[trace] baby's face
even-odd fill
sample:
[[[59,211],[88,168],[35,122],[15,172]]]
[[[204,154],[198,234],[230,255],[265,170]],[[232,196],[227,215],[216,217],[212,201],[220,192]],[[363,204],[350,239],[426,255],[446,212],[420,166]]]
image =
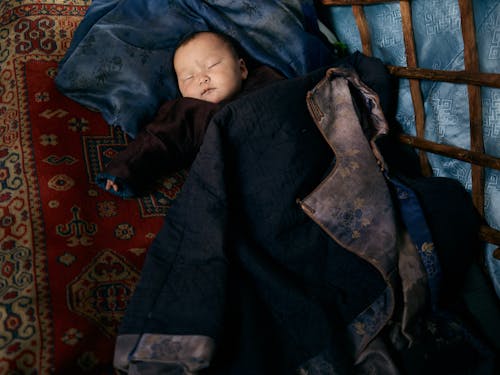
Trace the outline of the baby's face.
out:
[[[179,89],[183,97],[195,98],[214,103],[218,103],[222,101],[230,98],[240,91],[242,85],[242,81],[247,78],[248,72],[247,68],[243,60],[235,57],[230,48],[220,39],[215,35],[208,33],[202,33],[177,49],[174,58],[174,67],[177,77]]]

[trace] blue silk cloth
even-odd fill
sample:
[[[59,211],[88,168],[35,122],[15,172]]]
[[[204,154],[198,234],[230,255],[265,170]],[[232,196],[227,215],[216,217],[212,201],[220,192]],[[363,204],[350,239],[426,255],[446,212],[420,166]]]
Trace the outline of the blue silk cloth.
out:
[[[133,138],[140,126],[151,119],[161,102],[178,96],[176,81],[171,64],[174,48],[182,37],[190,32],[202,30],[219,30],[235,38],[253,58],[276,69],[288,77],[298,76],[333,62],[333,54],[323,41],[319,30],[313,1],[285,0],[257,0],[253,1],[211,0],[94,0],[76,31],[70,47],[60,63],[56,84],[62,93],[81,104],[101,112],[104,118],[110,125],[119,126]]]

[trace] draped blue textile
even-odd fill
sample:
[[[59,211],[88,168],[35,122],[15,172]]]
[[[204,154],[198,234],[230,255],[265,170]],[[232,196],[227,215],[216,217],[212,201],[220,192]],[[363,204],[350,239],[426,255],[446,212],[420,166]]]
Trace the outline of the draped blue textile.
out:
[[[463,41],[462,37],[459,7],[457,0],[413,0],[411,4],[418,66],[424,68],[447,70],[464,70]],[[426,114],[426,139],[469,149],[470,147],[468,98],[466,85],[441,82],[423,81],[421,85]],[[373,54],[389,65],[406,66],[406,62],[400,10],[398,3],[365,6],[365,13],[370,27]],[[500,3],[496,0],[473,0],[473,6],[480,71],[500,73]],[[483,124],[486,154],[500,157],[500,89],[485,87],[481,88]],[[351,7],[334,6],[325,9],[330,26],[338,38],[347,45],[349,51],[361,50],[361,43]],[[470,192],[471,188],[471,164],[428,153],[430,161],[435,176],[457,178]],[[490,226],[500,229],[500,171],[485,169],[485,215]],[[415,120],[408,80],[401,80],[398,102],[397,118],[406,133],[415,135]],[[490,245],[487,250],[486,261],[498,295],[500,298],[500,262],[493,257],[494,246]]]
[[[426,318],[437,327],[442,335],[447,338],[463,337],[465,341],[472,345],[482,356],[491,360],[495,357],[491,349],[486,346],[456,315],[439,306],[442,276],[441,267],[438,255],[434,245],[430,229],[427,222],[422,206],[416,194],[411,187],[401,181],[396,177],[390,177],[387,173],[385,176],[390,186],[395,189],[397,198],[399,203],[399,210],[406,227],[416,247],[425,270],[430,294],[430,301],[431,313]]]
[[[224,32],[235,38],[253,58],[278,70],[288,77],[298,76],[333,62],[333,55],[321,39],[313,1],[285,0],[265,0],[243,1],[219,0],[94,0],[76,31],[70,47],[60,63],[56,84],[62,93],[81,104],[101,112],[108,124],[119,126],[133,138],[142,124],[150,120],[161,102],[179,96],[171,62],[173,51],[179,40],[186,34],[194,31],[211,29]]]
[[[427,276],[430,294],[431,307],[434,312],[437,308],[441,285],[441,267],[437,252],[434,246],[431,234],[426,221],[425,216],[417,197],[414,191],[396,178],[386,177],[389,183],[395,189],[399,204],[399,208],[404,223],[419,254]]]

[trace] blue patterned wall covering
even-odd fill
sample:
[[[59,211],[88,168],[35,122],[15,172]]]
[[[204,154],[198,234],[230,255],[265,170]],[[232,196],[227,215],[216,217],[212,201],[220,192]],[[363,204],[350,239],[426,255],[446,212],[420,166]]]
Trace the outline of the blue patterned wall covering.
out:
[[[463,43],[461,28],[459,5],[457,0],[413,0],[412,5],[412,15],[417,53],[418,66],[424,68],[447,70],[460,70],[464,68]],[[441,82],[424,81],[421,86],[426,112],[426,138],[433,141],[470,149],[469,126],[469,111],[466,85]],[[406,61],[399,3],[364,6],[371,33],[373,54],[388,64],[406,66]],[[477,44],[481,71],[500,73],[500,3],[496,0],[475,0],[473,4]],[[500,158],[500,89],[483,87],[481,92],[482,96],[483,122],[486,153]],[[334,6],[327,9],[330,26],[340,41],[346,44],[350,52],[361,49],[361,43],[351,7]],[[467,189],[471,190],[471,164],[428,153],[429,158],[435,175],[458,179]],[[486,169],[485,178],[485,209],[487,221],[492,227],[500,229],[500,171]],[[407,133],[415,135],[415,121],[408,80],[401,80],[397,114],[397,118]],[[486,261],[498,295],[500,296],[500,261],[491,256],[495,246],[488,245]]]

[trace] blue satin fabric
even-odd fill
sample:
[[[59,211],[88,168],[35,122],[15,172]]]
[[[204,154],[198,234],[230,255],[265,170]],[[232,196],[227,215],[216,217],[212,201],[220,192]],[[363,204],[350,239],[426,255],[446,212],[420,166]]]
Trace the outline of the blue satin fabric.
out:
[[[413,0],[411,4],[418,66],[424,68],[447,70],[464,70],[464,50],[458,1],[454,0]],[[470,149],[469,114],[467,85],[442,82],[423,81],[421,86],[426,113],[426,139],[465,148]],[[399,3],[365,6],[365,13],[370,27],[373,55],[392,65],[406,66],[406,61]],[[473,0],[473,8],[480,67],[481,72],[500,72],[500,3],[496,0]],[[500,157],[500,89],[484,87],[481,92],[484,136],[486,153]],[[361,44],[351,7],[334,6],[325,10],[332,29],[338,38],[347,45],[349,51],[361,50]],[[471,164],[428,153],[434,175],[454,178],[460,181],[467,189],[471,190]],[[486,203],[486,219],[491,226],[500,229],[500,171],[486,169],[485,177]],[[415,134],[415,123],[413,107],[408,80],[401,80],[397,112],[397,118],[406,133]],[[498,295],[500,298],[500,262],[493,257],[494,245],[488,245],[486,261]]]
[[[230,0],[206,1],[188,0],[94,0],[76,31],[70,47],[60,63],[56,84],[62,93],[81,104],[101,112],[105,120],[111,125],[119,126],[133,138],[142,124],[151,119],[160,103],[179,95],[171,64],[173,50],[181,37],[192,31],[213,29],[225,32],[235,38],[250,55],[260,62],[275,68],[288,77],[301,75],[332,62],[333,56],[330,50],[321,40],[313,1],[281,0],[234,1]]]
[[[419,254],[426,273],[429,288],[431,309],[435,312],[438,306],[442,275],[441,267],[438,255],[433,243],[433,239],[427,224],[424,212],[414,191],[396,178],[391,178],[386,175],[387,180],[390,185],[396,191],[396,195],[399,203],[399,208],[402,219]]]

